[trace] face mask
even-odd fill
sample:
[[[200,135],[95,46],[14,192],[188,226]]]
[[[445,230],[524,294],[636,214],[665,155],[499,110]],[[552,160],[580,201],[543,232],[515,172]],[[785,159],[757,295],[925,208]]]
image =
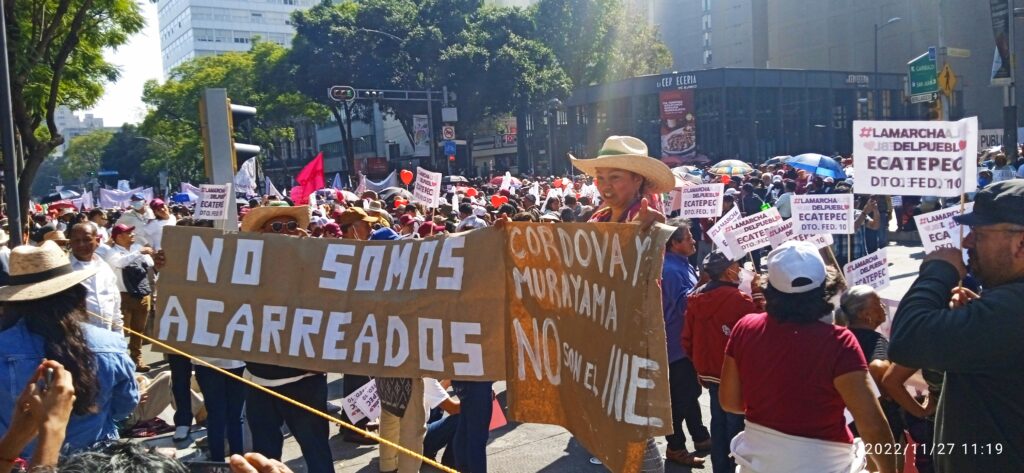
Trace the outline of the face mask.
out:
[[[742,267],[739,272],[739,289],[744,293],[748,294],[748,295],[752,294],[752,283],[756,274]]]
[[[144,202],[140,201],[135,201],[131,202],[131,207],[136,210],[140,210],[144,207]]]

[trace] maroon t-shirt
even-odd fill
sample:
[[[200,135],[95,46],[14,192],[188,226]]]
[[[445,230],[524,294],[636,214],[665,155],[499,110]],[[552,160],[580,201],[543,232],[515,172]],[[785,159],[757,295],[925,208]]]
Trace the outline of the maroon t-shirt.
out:
[[[787,434],[829,441],[852,443],[853,437],[844,420],[845,403],[833,384],[834,378],[853,371],[867,371],[867,364],[854,335],[846,328],[820,322],[806,324],[782,323],[762,313],[747,315],[734,326],[725,353],[736,361],[747,418],[751,421]]]

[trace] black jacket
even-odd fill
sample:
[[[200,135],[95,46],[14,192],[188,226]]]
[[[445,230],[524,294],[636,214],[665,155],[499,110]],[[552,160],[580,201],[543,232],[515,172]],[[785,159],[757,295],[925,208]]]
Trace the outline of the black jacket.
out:
[[[921,266],[919,276],[902,300],[894,317],[889,350],[889,359],[905,366],[945,371],[945,379],[936,417],[934,458],[938,473],[1024,472],[1024,279],[984,290],[982,297],[956,309],[949,309],[950,290],[958,284],[958,273],[950,264],[940,261],[929,261]]]

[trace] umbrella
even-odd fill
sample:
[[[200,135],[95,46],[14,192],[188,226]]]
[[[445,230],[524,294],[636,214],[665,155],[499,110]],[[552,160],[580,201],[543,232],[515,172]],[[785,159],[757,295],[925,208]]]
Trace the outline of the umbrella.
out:
[[[680,187],[697,184],[695,185],[703,184],[701,173],[698,169],[692,166],[680,166],[671,169],[672,172],[676,179],[676,187]]]
[[[65,200],[59,200],[48,205],[48,209],[54,210],[58,210],[66,208],[77,210],[77,207],[71,201]]]
[[[785,163],[793,157],[789,155],[781,155],[771,158],[764,163],[767,165],[773,165]]]
[[[393,198],[400,197],[407,200],[412,200],[412,193],[405,189],[400,187],[389,187],[384,189],[378,193],[379,198],[385,200],[389,200]]]
[[[55,192],[48,195],[40,200],[40,203],[49,203],[58,201],[63,200],[70,200],[80,198],[81,194],[77,192],[67,189],[63,189],[58,192]]]
[[[190,196],[186,193],[177,193],[172,196],[172,202],[179,203],[185,203],[190,202]]]
[[[741,176],[753,172],[754,170],[748,163],[738,160],[723,160],[710,168],[708,172],[717,175]]]
[[[503,178],[503,176],[496,176],[490,180],[489,184],[496,186],[500,186]],[[520,179],[513,177],[511,177],[510,185],[514,187],[521,187],[522,183]]]
[[[469,183],[468,179],[462,176],[454,175],[448,175],[442,177],[441,181],[442,185],[452,184],[459,183]]]
[[[787,164],[793,167],[811,172],[817,175],[825,177],[831,177],[835,179],[844,179],[847,177],[843,170],[842,166],[832,158],[820,154],[812,153],[806,153],[794,157],[787,161]]]

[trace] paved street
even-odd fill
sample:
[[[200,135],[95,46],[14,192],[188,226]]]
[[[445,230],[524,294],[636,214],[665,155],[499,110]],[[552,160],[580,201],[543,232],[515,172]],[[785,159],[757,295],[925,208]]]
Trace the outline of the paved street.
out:
[[[605,472],[605,467],[589,463],[590,455],[561,427],[536,424],[510,424],[491,433],[488,449],[489,472]],[[892,244],[888,249],[888,257],[892,264],[890,268],[891,286],[881,292],[884,298],[899,299],[914,280],[923,254],[921,247]],[[359,446],[344,442],[338,434],[339,426],[331,425],[331,442],[338,472],[378,472],[377,447]],[[285,444],[285,461],[296,473],[306,471],[297,443],[289,436]],[[186,446],[179,444],[178,456],[186,461],[204,459],[193,443]],[[336,402],[341,398],[341,376],[332,374],[329,378],[329,399]],[[709,399],[706,389],[700,399],[705,425],[709,423]],[[174,447],[169,434],[145,442],[162,447]],[[505,382],[499,382],[494,385],[499,398],[504,403]],[[147,353],[147,360],[155,365],[161,361],[161,354]],[[670,463],[666,470],[670,472],[685,472],[691,470]],[[161,417],[170,423],[173,411],[169,409]],[[194,440],[206,436],[202,429],[193,433]],[[663,451],[665,447],[664,438],[659,438],[658,443]],[[166,365],[160,363],[160,369],[166,369]],[[435,471],[426,466],[423,471]],[[702,471],[710,471],[710,462],[707,467]]]

